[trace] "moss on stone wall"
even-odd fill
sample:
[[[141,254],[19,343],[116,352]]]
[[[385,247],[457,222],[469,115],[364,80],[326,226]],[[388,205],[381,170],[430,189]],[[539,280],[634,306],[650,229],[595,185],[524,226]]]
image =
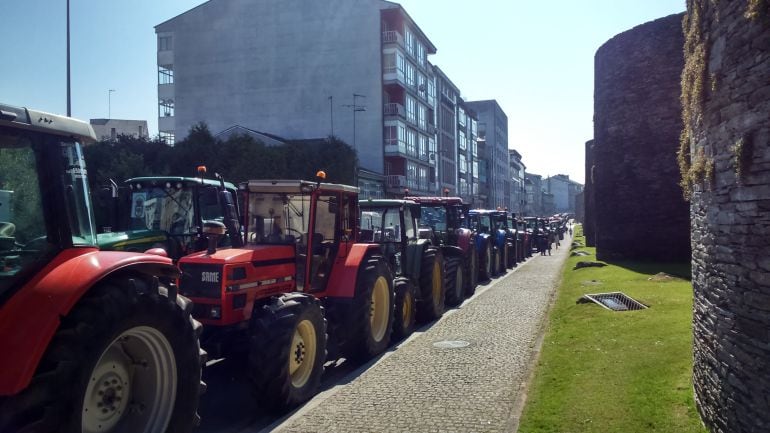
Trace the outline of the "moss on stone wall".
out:
[[[680,144],[677,155],[681,176],[680,183],[685,199],[689,200],[692,193],[693,183],[700,176],[695,176],[691,173],[693,164],[691,160],[694,137],[693,132],[695,125],[702,121],[702,112],[707,75],[706,71],[707,59],[707,54],[701,26],[701,18],[703,3],[698,0],[688,0],[688,12],[685,16],[682,23],[685,40],[684,47],[685,63],[681,79],[681,96],[683,128],[680,137]]]

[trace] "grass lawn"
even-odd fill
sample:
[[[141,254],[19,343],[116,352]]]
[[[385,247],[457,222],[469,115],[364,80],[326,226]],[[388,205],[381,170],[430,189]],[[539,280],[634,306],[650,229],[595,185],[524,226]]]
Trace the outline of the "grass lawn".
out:
[[[551,313],[539,360],[519,429],[520,432],[705,432],[694,405],[691,377],[692,363],[692,290],[689,264],[662,264],[633,262],[613,263],[606,267],[572,270],[577,261],[595,261],[595,248],[580,247],[575,250],[586,251],[592,255],[581,257],[570,257],[563,271],[563,278],[556,302]],[[639,311],[613,312],[595,304],[576,304],[576,300],[584,294],[621,291],[651,308]],[[659,271],[685,278],[648,280]],[[579,227],[574,241],[585,244]]]

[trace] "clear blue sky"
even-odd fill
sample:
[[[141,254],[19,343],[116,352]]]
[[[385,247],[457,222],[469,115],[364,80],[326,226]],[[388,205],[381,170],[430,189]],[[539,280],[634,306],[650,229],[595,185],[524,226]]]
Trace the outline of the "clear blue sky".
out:
[[[429,59],[448,75],[468,100],[496,99],[509,117],[509,146],[520,151],[528,171],[543,175],[565,174],[582,183],[584,179],[584,142],[593,137],[593,59],[597,48],[616,34],[648,21],[685,10],[685,0],[558,0],[546,2],[513,0],[401,0],[401,4],[436,46],[439,52]],[[111,98],[111,114],[113,118],[148,120],[151,133],[157,133],[157,99],[156,42],[154,26],[204,2],[200,0],[71,0],[72,115],[84,119],[108,117],[108,89],[114,89]],[[66,113],[66,89],[65,0],[5,0],[0,15],[0,101],[56,113]]]

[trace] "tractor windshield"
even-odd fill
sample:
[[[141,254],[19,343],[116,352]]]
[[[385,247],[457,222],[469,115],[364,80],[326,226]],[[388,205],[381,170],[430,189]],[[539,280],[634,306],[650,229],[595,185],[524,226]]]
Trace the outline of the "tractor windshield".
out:
[[[380,243],[389,242],[400,242],[402,238],[401,233],[401,225],[399,208],[378,208],[374,209],[369,208],[361,213],[361,242],[368,242]]]
[[[491,220],[489,215],[479,214],[471,216],[471,220],[472,228],[476,231],[480,233],[490,233],[490,228],[492,224]]]
[[[432,227],[434,230],[443,232],[447,230],[447,212],[444,206],[433,206],[423,205],[421,208],[420,224]]]
[[[195,228],[193,204],[193,189],[181,183],[176,185],[157,186],[140,188],[133,187],[131,192],[130,225],[131,230],[161,230],[173,235],[191,234],[195,232]]]
[[[308,232],[311,199],[309,195],[280,193],[250,193],[248,197],[247,210],[248,219],[247,224],[247,243],[252,244],[271,244],[278,243],[293,244],[298,241],[302,235]]]

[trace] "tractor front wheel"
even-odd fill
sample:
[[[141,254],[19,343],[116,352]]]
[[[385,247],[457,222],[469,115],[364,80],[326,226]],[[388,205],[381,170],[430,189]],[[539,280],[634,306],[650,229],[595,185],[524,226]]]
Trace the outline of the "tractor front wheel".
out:
[[[438,249],[428,248],[423,253],[420,275],[420,302],[418,310],[418,321],[423,322],[427,322],[438,319],[443,315],[445,308],[445,297],[446,295],[444,279],[444,268],[443,257]]]
[[[318,389],[326,356],[326,322],[320,302],[314,297],[299,293],[290,293],[273,298],[254,313],[249,358],[249,375],[255,387],[255,396],[262,406],[274,411],[285,411],[313,397]]]
[[[464,275],[461,257],[451,257],[446,260],[446,304],[453,307],[458,305],[464,300]]]
[[[395,318],[393,326],[393,333],[392,335],[395,340],[399,340],[405,338],[411,334],[415,328],[416,306],[416,300],[415,289],[412,283],[408,279],[400,278],[394,282],[395,300]]]
[[[350,326],[351,334],[344,351],[347,356],[360,361],[369,359],[383,352],[389,344],[393,326],[394,301],[393,286],[393,277],[385,259],[378,255],[368,255],[361,264],[358,272],[355,292],[351,308]]]
[[[124,280],[113,279],[96,286],[64,317],[30,385],[19,395],[3,399],[0,403],[0,432],[136,432],[191,431],[199,420],[197,415],[198,395],[205,388],[200,381],[201,365],[206,358],[198,343],[201,325],[190,316],[192,305],[188,299],[176,295],[165,286],[137,278]]]

